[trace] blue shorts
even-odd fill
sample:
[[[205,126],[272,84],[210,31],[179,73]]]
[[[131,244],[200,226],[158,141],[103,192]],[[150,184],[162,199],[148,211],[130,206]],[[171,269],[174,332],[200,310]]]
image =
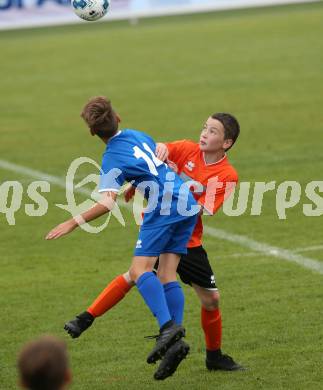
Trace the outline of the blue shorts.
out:
[[[163,253],[173,253],[181,255],[187,254],[187,245],[195,227],[197,220],[197,215],[194,215],[178,222],[168,225],[157,227],[151,227],[143,225],[140,231],[134,255],[137,256],[158,256]]]

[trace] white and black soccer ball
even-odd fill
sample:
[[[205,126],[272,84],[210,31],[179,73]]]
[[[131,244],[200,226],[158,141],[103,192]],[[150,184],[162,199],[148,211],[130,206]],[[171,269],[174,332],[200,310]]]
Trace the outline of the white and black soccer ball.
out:
[[[103,17],[108,11],[110,4],[110,0],[71,0],[71,4],[76,15],[83,19],[87,21],[95,21]]]

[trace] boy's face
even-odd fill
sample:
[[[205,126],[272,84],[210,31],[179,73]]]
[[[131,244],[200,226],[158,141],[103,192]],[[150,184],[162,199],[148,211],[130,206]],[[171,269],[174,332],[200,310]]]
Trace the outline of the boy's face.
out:
[[[199,145],[200,145],[200,150],[204,152],[216,152],[223,151],[231,146],[233,140],[225,140],[225,130],[223,124],[219,120],[209,117],[206,122],[203,128],[201,133]]]

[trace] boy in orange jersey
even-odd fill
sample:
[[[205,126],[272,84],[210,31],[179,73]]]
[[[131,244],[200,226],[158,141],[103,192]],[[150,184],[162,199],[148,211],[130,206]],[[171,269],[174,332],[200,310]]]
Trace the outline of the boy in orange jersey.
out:
[[[212,215],[222,206],[225,196],[238,181],[237,173],[228,160],[226,153],[234,144],[240,133],[240,127],[238,122],[232,115],[225,113],[217,113],[208,118],[201,132],[199,143],[187,140],[177,141],[165,144],[158,144],[156,154],[159,159],[166,160],[189,186],[198,202],[203,208],[203,214]],[[188,254],[182,256],[177,271],[182,281],[192,286],[201,301],[201,324],[205,335],[206,349],[206,367],[210,370],[238,370],[243,368],[229,356],[222,353],[221,348],[222,330],[221,313],[219,307],[219,293],[213,271],[209,262],[207,254],[202,245],[203,224],[200,216],[188,245]],[[87,310],[65,325],[65,330],[74,338],[79,337],[93,322],[95,318],[101,316],[119,302],[134,285],[128,272],[114,279],[104,290]],[[168,294],[173,287],[171,282],[164,284],[162,274],[157,271],[159,278]],[[126,201],[130,200],[134,194],[134,189],[130,188],[125,194]],[[168,362],[167,353],[160,365],[170,364],[176,368],[176,362]]]

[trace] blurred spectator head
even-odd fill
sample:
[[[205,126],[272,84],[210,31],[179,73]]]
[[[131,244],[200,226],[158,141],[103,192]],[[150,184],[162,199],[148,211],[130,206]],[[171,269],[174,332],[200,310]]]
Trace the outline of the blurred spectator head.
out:
[[[43,336],[38,339],[32,341],[26,344],[19,353],[17,365],[19,373],[19,379],[21,387],[32,390],[61,390],[67,387],[71,380],[71,373],[69,367],[67,352],[65,343],[58,339],[52,336]]]

